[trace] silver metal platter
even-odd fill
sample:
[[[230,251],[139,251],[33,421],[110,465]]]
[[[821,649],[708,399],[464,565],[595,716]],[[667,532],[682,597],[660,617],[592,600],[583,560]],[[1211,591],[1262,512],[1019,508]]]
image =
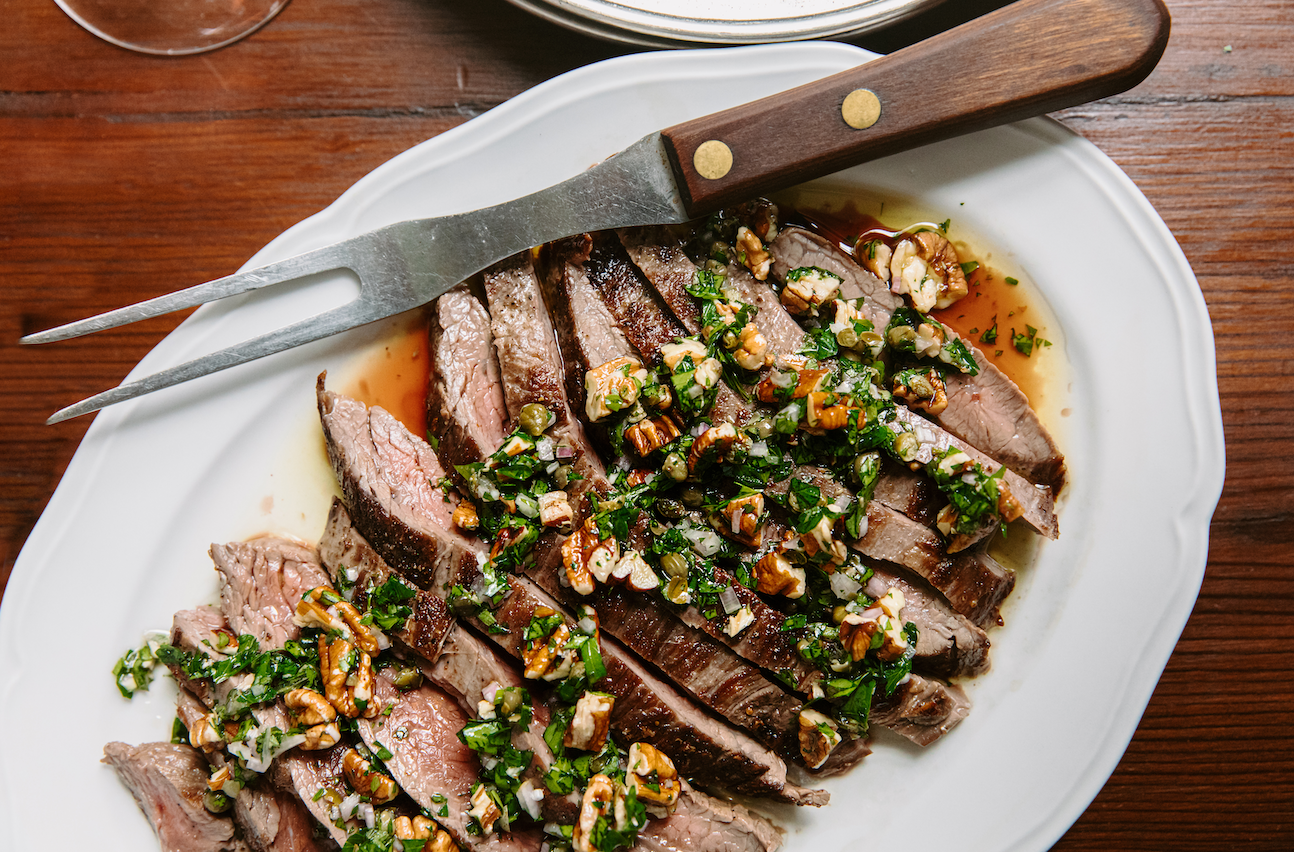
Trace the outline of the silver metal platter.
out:
[[[513,4],[552,22],[602,39],[655,48],[690,47],[707,44],[737,45],[853,36],[881,29],[936,5],[943,0],[740,0],[623,0],[510,0]]]

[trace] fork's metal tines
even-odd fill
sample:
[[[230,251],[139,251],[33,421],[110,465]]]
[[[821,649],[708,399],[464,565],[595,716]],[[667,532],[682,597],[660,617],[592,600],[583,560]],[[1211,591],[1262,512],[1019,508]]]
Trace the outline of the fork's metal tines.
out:
[[[353,302],[246,342],[107,391],[56,412],[47,422],[54,423],[313,341],[423,305],[492,264],[522,250],[583,231],[687,220],[658,134],[651,134],[613,157],[561,183],[511,201],[466,213],[395,223],[318,250],[22,338],[23,343],[41,343],[67,339],[322,272],[348,268],[360,278],[360,294]]]
[[[329,246],[245,272],[224,277],[92,317],[24,336],[19,342],[23,344],[38,344],[65,340],[117,327],[292,280],[306,275],[349,267],[348,254],[352,240]]]

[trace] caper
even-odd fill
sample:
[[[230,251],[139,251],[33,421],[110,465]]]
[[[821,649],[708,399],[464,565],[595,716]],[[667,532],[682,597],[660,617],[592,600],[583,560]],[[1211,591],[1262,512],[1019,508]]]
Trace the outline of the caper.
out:
[[[344,801],[344,797],[336,790],[331,788],[325,788],[321,798],[330,805],[339,806]]]
[[[886,338],[890,346],[900,348],[903,343],[913,343],[916,339],[916,332],[911,326],[898,326],[889,329],[886,333]]]
[[[664,473],[673,481],[680,482],[686,479],[688,475],[688,471],[686,462],[681,454],[674,452],[667,454],[663,462],[662,468]]]
[[[682,554],[671,552],[664,554],[661,558],[661,567],[669,576],[674,578],[687,577],[689,570],[687,559]]]
[[[864,331],[859,336],[859,342],[870,350],[873,355],[877,354],[883,345],[884,340],[881,334],[875,331]]]
[[[655,506],[656,510],[663,516],[670,519],[675,520],[682,518],[685,513],[685,508],[679,501],[668,498],[661,498],[656,501]]]
[[[499,690],[496,694],[495,702],[502,716],[506,717],[511,715],[519,709],[522,699],[522,694],[520,689],[515,687],[508,687]]]
[[[554,482],[559,489],[565,489],[572,473],[574,469],[569,465],[560,465],[554,473]]]
[[[221,790],[208,790],[204,795],[204,805],[207,810],[212,813],[217,814],[225,813],[231,809],[233,805],[233,799]]]
[[[528,403],[522,407],[518,420],[520,427],[528,434],[532,436],[540,436],[555,420],[554,416],[544,405],[537,403]]]
[[[726,272],[726,265],[712,258],[706,261],[705,266],[705,270],[717,275],[724,275]]]
[[[909,379],[908,384],[909,388],[921,398],[930,398],[934,396],[934,387],[926,376],[922,374],[915,374]]]
[[[919,448],[919,441],[913,433],[909,432],[903,432],[896,436],[894,442],[894,452],[904,461],[913,461]]]
[[[843,605],[838,605],[833,609],[832,616],[833,620],[837,625],[841,624],[849,613],[847,607]]]
[[[396,664],[391,666],[386,670],[387,676],[395,687],[403,691],[414,689],[420,687],[423,681],[423,674],[417,667],[404,664]]]
[[[879,466],[879,455],[873,452],[860,454],[854,458],[852,465],[852,471],[855,481],[860,484],[868,483],[875,477]]]
[[[636,400],[626,415],[626,421],[632,424],[640,422],[647,417],[647,411],[640,400]]]
[[[705,498],[703,492],[698,489],[693,487],[682,489],[681,495],[682,501],[686,507],[694,509],[699,508],[704,504]]]
[[[847,326],[836,333],[836,338],[837,342],[841,347],[848,348],[853,348],[857,345],[859,338],[857,332],[851,327]]]
[[[667,584],[664,591],[664,596],[672,603],[684,605],[691,602],[691,598],[686,578],[678,577],[670,580]]]

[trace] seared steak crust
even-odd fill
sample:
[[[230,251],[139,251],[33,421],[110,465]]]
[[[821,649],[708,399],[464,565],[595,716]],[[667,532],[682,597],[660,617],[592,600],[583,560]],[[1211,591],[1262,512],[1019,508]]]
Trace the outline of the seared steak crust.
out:
[[[593,245],[592,238],[586,234],[554,242],[541,250],[537,272],[546,300],[551,307],[551,316],[557,335],[567,403],[577,411],[585,397],[584,375],[591,369],[621,356],[640,357],[590,282],[584,266]]]
[[[450,520],[456,503],[439,486],[445,474],[434,451],[379,406],[371,409],[359,402],[325,390],[323,374],[318,381],[318,402],[329,458],[343,492],[347,506],[358,528],[385,560],[407,580],[423,588],[442,587],[458,574],[464,560],[475,564],[481,549],[479,541],[468,539],[454,531]]]
[[[584,266],[590,282],[597,291],[627,337],[641,353],[650,358],[663,346],[688,333],[686,328],[672,315],[614,235],[600,233],[592,235],[593,244]]]
[[[368,590],[386,583],[393,576],[393,572],[354,527],[344,504],[335,497],[319,547],[320,560],[332,578],[340,586],[343,580],[354,587],[352,602],[363,611],[367,609]],[[391,637],[427,660],[436,661],[447,638],[455,628],[453,616],[441,598],[418,588],[408,605],[413,612]]]

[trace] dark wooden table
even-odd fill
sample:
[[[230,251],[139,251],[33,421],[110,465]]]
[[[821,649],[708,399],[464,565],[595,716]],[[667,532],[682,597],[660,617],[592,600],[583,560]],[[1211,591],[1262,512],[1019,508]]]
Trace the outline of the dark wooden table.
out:
[[[172,317],[46,349],[16,347],[22,334],[231,272],[279,232],[317,211],[382,161],[557,74],[625,51],[534,19],[501,0],[297,0],[265,29],[230,48],[184,59],[143,56],[113,47],[81,30],[49,0],[7,0],[0,42],[0,585],[91,420],[42,426],[53,410],[114,384],[180,320]],[[1226,487],[1212,523],[1208,569],[1198,603],[1127,753],[1105,788],[1056,848],[1106,850],[1294,849],[1294,309],[1294,9],[1287,1],[1169,0],[1174,25],[1166,57],[1146,82],[1122,96],[1065,112],[1059,117],[1119,162],[1164,217],[1195,269],[1213,318],[1228,455]],[[888,51],[1001,4],[1001,0],[949,1],[945,7],[858,44]]]

